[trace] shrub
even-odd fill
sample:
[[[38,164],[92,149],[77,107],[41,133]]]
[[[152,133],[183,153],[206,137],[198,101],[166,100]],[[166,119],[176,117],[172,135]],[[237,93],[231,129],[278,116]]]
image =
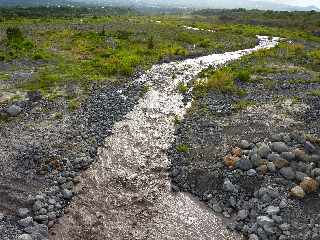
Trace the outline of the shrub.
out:
[[[70,111],[74,111],[78,109],[80,107],[80,103],[78,99],[71,99],[68,103],[68,108]]]
[[[317,97],[320,97],[320,89],[315,89],[310,91],[310,95]]]
[[[243,71],[239,71],[237,74],[236,78],[241,81],[244,82],[250,82],[251,76],[250,72],[246,70],[241,70]]]
[[[205,79],[200,80],[195,84],[195,88],[196,92],[198,90],[202,92],[204,91],[208,91],[213,90],[223,93],[234,93],[238,90],[236,85],[234,81],[234,76],[230,69],[226,68],[224,68],[214,72]]]
[[[153,49],[155,47],[154,38],[155,37],[151,36],[148,38],[148,49]]]
[[[20,42],[24,40],[23,34],[22,33],[20,29],[16,27],[10,27],[8,28],[7,28],[6,32],[7,40],[10,42]]]
[[[187,93],[188,89],[188,88],[187,84],[181,82],[180,84],[179,82],[178,88],[179,92],[183,94]]]

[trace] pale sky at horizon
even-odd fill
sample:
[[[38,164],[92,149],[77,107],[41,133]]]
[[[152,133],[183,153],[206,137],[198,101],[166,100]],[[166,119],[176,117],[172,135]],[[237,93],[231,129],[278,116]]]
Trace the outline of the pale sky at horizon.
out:
[[[282,3],[286,4],[302,6],[306,6],[315,5],[315,6],[320,7],[320,0],[266,0],[268,1],[278,3]],[[265,0],[258,0],[261,1],[267,1]]]

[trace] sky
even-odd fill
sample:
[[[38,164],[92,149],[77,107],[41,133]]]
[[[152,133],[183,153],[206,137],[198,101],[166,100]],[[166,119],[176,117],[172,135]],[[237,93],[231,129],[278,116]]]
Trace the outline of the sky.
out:
[[[278,3],[288,4],[292,5],[303,6],[307,6],[314,5],[318,7],[320,7],[320,0],[268,0],[268,1]],[[265,1],[267,0],[258,0],[261,1]]]

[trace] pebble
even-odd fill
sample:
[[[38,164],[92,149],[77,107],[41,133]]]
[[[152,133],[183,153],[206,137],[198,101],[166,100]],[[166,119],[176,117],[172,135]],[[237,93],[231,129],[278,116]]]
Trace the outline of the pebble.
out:
[[[296,175],[295,174],[295,173],[291,167],[285,167],[281,169],[280,168],[280,172],[283,177],[289,180],[294,180]]]
[[[313,178],[307,177],[300,183],[300,187],[304,190],[305,193],[312,193],[317,191],[319,187],[319,183],[315,180]]]
[[[304,148],[307,153],[315,153],[316,149],[316,148],[311,142],[307,141],[304,143]]]
[[[245,210],[240,210],[238,213],[237,217],[239,218],[237,219],[244,220],[249,216],[249,211],[244,209]]]
[[[250,176],[256,176],[257,174],[256,170],[252,169],[251,169],[247,171],[247,175]]]
[[[308,178],[308,175],[302,172],[297,171],[296,174],[296,179],[300,182],[302,182],[307,176]]]
[[[276,167],[274,163],[272,162],[268,162],[267,167],[270,172],[276,172]]]
[[[283,231],[289,231],[290,229],[290,225],[286,223],[284,223],[280,225],[279,224],[279,228]]]
[[[9,116],[14,117],[18,116],[22,111],[22,108],[16,105],[11,105],[6,111]]]
[[[273,151],[276,152],[281,153],[290,151],[289,150],[289,149],[287,145],[285,143],[281,142],[272,142],[270,146]]]
[[[259,146],[259,147],[257,151],[258,155],[262,158],[267,158],[271,151],[270,147],[267,144],[263,143]]]
[[[266,213],[269,215],[276,215],[280,212],[280,208],[275,206],[268,206],[266,210]]]
[[[280,159],[276,159],[271,162],[275,165],[275,166],[278,170],[279,169],[289,166],[289,162],[287,160],[279,158]]]
[[[249,240],[259,240],[259,237],[255,234],[250,234],[249,236]]]
[[[274,224],[274,220],[270,218],[267,216],[261,216],[257,217],[257,224],[262,227],[269,225],[270,225]]]
[[[19,236],[18,239],[19,240],[33,240],[32,236],[28,234],[23,234]]]
[[[281,155],[282,158],[287,160],[290,161],[294,161],[295,159],[295,154],[291,152],[282,152]]]
[[[223,187],[224,191],[229,192],[236,192],[236,186],[228,179],[227,178],[224,182]]]
[[[26,217],[30,214],[30,210],[26,208],[19,208],[17,211],[17,216],[21,218],[25,218]]]
[[[311,175],[312,177],[316,177],[320,176],[320,168],[316,168],[311,171]]]
[[[253,169],[253,165],[251,161],[250,160],[246,158],[244,158],[240,159],[240,160],[236,162],[236,167],[242,170],[247,171],[251,169],[252,167]]]
[[[239,144],[239,147],[242,149],[250,149],[251,144],[246,140],[241,140]]]
[[[33,218],[31,217],[26,217],[26,218],[19,220],[18,223],[19,225],[25,228],[33,225]]]
[[[67,189],[63,189],[62,191],[63,197],[64,198],[68,200],[70,200],[73,196],[73,195],[72,191],[71,191]]]
[[[305,197],[305,193],[303,189],[299,186],[295,186],[297,187],[292,188],[290,192],[293,197],[299,198],[301,199]]]

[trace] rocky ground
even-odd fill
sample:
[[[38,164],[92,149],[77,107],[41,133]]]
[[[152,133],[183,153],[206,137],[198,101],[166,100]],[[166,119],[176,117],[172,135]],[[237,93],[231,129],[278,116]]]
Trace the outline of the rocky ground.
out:
[[[87,101],[74,113],[66,112],[67,104],[61,99],[53,103],[43,99],[37,92],[30,93],[26,99],[1,108],[1,119],[7,120],[0,127],[1,146],[0,225],[0,238],[25,240],[56,239],[200,239],[239,239],[240,235],[235,234],[231,230],[240,232],[252,239],[317,239],[319,231],[317,202],[319,155],[317,142],[318,130],[319,97],[308,96],[311,84],[293,84],[290,80],[308,76],[294,75],[268,76],[276,82],[268,92],[261,84],[237,83],[248,91],[247,101],[255,101],[255,105],[240,111],[236,108],[237,97],[212,92],[194,100],[190,106],[190,94],[184,99],[178,89],[181,83],[186,83],[195,78],[200,71],[211,65],[218,66],[262,48],[269,48],[275,46],[277,38],[272,41],[261,37],[260,45],[253,49],[214,55],[172,63],[157,65],[131,83],[103,86],[94,86]],[[211,209],[199,202],[197,198],[204,201]],[[179,123],[187,108],[186,118]],[[314,134],[311,139],[306,133]],[[295,101],[298,95],[301,101]]]
[[[317,83],[311,84],[306,82],[294,83],[296,79],[310,79],[311,75],[304,73],[280,73],[267,75],[272,80],[273,84],[267,87],[259,83],[237,83],[248,92],[246,99],[254,103],[244,109],[237,109],[238,97],[211,92],[204,96],[197,99],[186,117],[176,128],[177,140],[169,152],[173,165],[171,171],[172,181],[176,190],[191,192],[206,203],[217,213],[232,220],[229,228],[242,233],[251,240],[262,239],[320,239],[318,220],[320,216],[319,208],[316,204],[319,200],[319,135],[319,104],[320,98],[309,94],[310,89],[319,87]],[[180,146],[185,146],[182,152]]]
[[[64,208],[73,195],[71,190],[78,182],[79,171],[86,168],[95,160],[98,146],[102,143],[105,137],[109,135],[112,125],[123,117],[132,108],[142,92],[142,87],[138,85],[127,86],[120,84],[113,86],[97,87],[92,89],[92,94],[77,112],[71,113],[66,109],[67,105],[63,100],[52,103],[45,100],[38,94],[30,94],[26,100],[17,102],[10,106],[4,106],[1,111],[3,116],[9,115],[10,121],[2,123],[0,130],[1,146],[0,145],[1,161],[0,212],[2,213],[0,221],[0,239],[15,239],[24,232],[36,239],[48,239],[48,229],[63,212]],[[22,235],[21,239],[29,239],[27,235]]]

